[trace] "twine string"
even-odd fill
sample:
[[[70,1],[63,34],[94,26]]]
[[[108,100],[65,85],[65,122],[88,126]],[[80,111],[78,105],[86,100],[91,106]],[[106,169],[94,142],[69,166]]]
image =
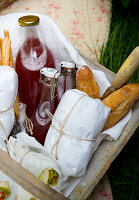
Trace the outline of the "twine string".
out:
[[[10,109],[0,110],[0,114],[2,114],[11,110],[13,107],[8,108]]]
[[[2,128],[4,132],[6,140],[7,145],[8,143],[8,138],[5,128],[0,120],[0,125]]]
[[[26,116],[25,123],[27,130],[31,133],[29,134],[33,135],[33,124],[31,120]]]
[[[23,156],[20,161],[21,166],[23,161],[24,157],[29,153],[33,151],[29,150],[28,150]]]
[[[54,125],[51,124],[50,126],[54,129],[59,133],[57,140],[52,147],[51,152],[52,155],[55,147],[56,148],[55,157],[58,160],[57,154],[58,150],[58,145],[61,139],[64,135],[80,141],[85,140],[83,141],[87,141],[91,142],[96,140],[95,139],[81,138],[65,133],[64,128],[72,112],[79,102],[85,95],[84,95],[80,97],[73,106],[63,122],[64,123],[61,123],[55,118],[55,120],[58,124],[59,128],[58,130]],[[48,116],[52,119],[54,118],[54,117],[48,110],[47,108],[46,111],[46,112]]]

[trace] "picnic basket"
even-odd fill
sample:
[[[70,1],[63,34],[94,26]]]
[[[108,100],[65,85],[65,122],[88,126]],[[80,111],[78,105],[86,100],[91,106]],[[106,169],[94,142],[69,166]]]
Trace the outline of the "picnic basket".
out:
[[[73,190],[69,197],[69,199],[75,200],[86,199],[90,194],[93,190],[99,181],[103,176],[113,161],[115,159],[126,144],[136,129],[139,125],[139,100],[134,106],[131,118],[125,127],[121,135],[117,141],[112,141],[104,140],[99,146],[97,150],[94,154],[87,168],[86,174],[84,176]],[[56,200],[54,199],[62,200],[67,199],[62,195],[53,190],[38,179],[33,175],[27,171],[21,166],[10,158],[8,154],[0,150],[0,169],[25,189],[31,193],[35,196],[42,200]],[[87,64],[94,69],[103,71],[106,75],[111,83],[115,74],[101,65],[95,62],[91,59],[82,54],[81,55]]]

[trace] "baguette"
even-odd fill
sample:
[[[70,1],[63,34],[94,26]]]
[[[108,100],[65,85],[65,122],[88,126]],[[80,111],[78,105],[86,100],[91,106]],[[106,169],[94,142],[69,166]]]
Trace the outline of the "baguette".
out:
[[[0,38],[0,65],[8,65],[12,68],[14,68],[13,55],[12,57],[11,42],[9,36],[9,32],[8,30],[4,30],[4,34],[5,38],[3,39]],[[18,93],[14,104],[14,106],[13,104],[15,114],[15,118],[18,119],[19,117],[19,96]]]
[[[99,89],[97,84],[94,78],[94,76],[91,69],[89,67],[85,66],[81,67],[83,68],[78,69],[77,73],[76,74],[76,89],[80,90],[88,94],[90,97],[95,98],[100,98]]]
[[[11,44],[10,46],[9,59],[9,66],[13,68],[14,68],[13,56],[12,55]],[[9,31],[8,30],[4,30],[4,36],[9,38]]]
[[[111,108],[111,111],[107,120],[102,131],[103,131],[110,128],[115,125],[118,121],[126,115],[133,105],[136,100],[139,99],[139,83],[131,83],[133,84],[128,84],[124,86],[118,90],[117,90],[110,95],[102,101],[104,104],[110,108]]]
[[[9,65],[10,52],[10,48],[11,44],[10,39],[7,37],[5,37],[2,42],[2,64],[5,65]]]
[[[0,37],[0,65],[2,65],[2,39]]]
[[[15,116],[17,120],[19,117],[19,94],[17,94],[17,96],[13,107],[14,107]],[[10,41],[9,53],[9,60],[8,65],[12,68],[14,68],[14,64],[13,59],[11,47],[11,43]],[[4,30],[4,34],[5,38],[3,39],[8,38],[10,40],[9,35],[9,31],[8,30]]]

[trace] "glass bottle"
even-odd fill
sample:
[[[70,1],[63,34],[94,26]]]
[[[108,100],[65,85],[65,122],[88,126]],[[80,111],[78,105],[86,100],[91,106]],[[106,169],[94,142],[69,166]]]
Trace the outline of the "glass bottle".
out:
[[[16,59],[16,71],[18,75],[19,85],[19,89],[18,87],[20,102],[21,102],[27,105],[27,116],[30,118],[33,112],[38,106],[40,99],[42,87],[42,84],[39,83],[40,71],[41,68],[46,67],[55,68],[55,65],[54,60],[52,54],[46,45],[45,45],[40,32],[39,29],[39,18],[38,16],[30,15],[29,15],[21,17],[18,21],[20,26],[21,36],[20,41],[21,39],[21,46]]]
[[[58,95],[58,101],[56,102],[59,102],[62,97],[62,96],[66,91],[70,89],[74,89],[76,86],[76,64],[70,61],[64,62],[66,61],[62,61],[60,64],[61,70],[61,76],[59,78],[59,82],[60,84],[58,88],[58,93],[57,91]],[[57,104],[58,106],[58,103]]]
[[[45,109],[46,109],[52,114],[54,114],[55,110],[54,103],[56,95],[56,88],[57,88],[59,84],[58,82],[58,78],[60,74],[58,71],[52,68],[45,68],[47,67],[40,69],[40,82],[42,85],[42,91],[39,105],[33,114],[31,118],[30,118],[33,124],[33,133],[32,137],[33,135],[39,143],[40,142],[43,146],[47,132],[51,123],[51,120],[47,114]]]

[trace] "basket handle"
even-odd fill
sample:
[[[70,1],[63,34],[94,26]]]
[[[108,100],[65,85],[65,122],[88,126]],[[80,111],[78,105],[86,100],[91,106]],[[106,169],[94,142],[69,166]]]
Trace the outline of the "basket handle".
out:
[[[26,190],[35,196],[42,200],[57,200],[55,199],[62,200],[66,200],[67,198],[55,191],[41,181],[32,174],[26,170],[18,163],[11,159],[7,152],[0,150],[0,170],[4,172],[5,174],[11,178],[20,185]]]

